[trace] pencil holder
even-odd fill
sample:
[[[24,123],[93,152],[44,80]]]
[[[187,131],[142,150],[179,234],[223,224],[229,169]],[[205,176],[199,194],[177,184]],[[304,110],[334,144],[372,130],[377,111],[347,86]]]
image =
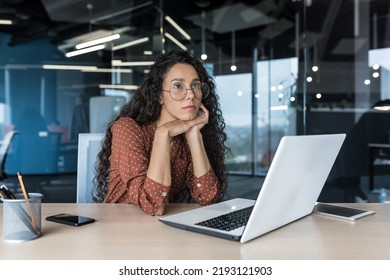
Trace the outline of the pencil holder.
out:
[[[42,194],[36,193],[30,193],[27,201],[22,194],[15,194],[16,199],[6,199],[2,198],[3,204],[3,239],[8,242],[21,242],[35,239],[41,236],[41,206]]]

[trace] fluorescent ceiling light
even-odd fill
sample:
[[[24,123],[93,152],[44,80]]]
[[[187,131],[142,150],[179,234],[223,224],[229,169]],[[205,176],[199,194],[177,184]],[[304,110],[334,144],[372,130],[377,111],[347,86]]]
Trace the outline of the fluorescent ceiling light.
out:
[[[93,40],[83,43],[77,44],[75,47],[77,50],[92,46],[100,44],[111,41],[121,38],[119,34],[114,34],[109,36],[108,36]]]
[[[4,19],[0,19],[0,25],[12,25],[13,23],[13,21],[12,20]]]
[[[101,44],[103,45],[98,45],[88,48],[78,50],[66,53],[66,57],[71,57],[95,51],[100,50],[105,48],[105,44]]]
[[[80,71],[87,72],[94,72],[111,73],[130,73],[134,72],[130,69],[122,69],[102,68],[99,68],[95,69],[90,69],[82,70]]]
[[[60,65],[50,64],[49,64],[42,65],[42,68],[48,70],[76,70],[84,72],[92,72],[113,73],[131,73],[134,72],[130,69],[126,69],[106,68],[99,68],[95,66],[72,65]]]
[[[271,106],[271,111],[283,111],[288,109],[288,106],[286,105],[281,105],[279,106]]]
[[[147,61],[129,62],[124,62],[117,60],[113,60],[112,62],[112,66],[148,66],[154,64],[154,61]]]
[[[168,38],[174,43],[178,46],[185,51],[187,51],[187,47],[186,47],[175,38],[170,34],[169,33],[165,33],[165,36]]]
[[[114,66],[114,64],[118,64],[122,62],[121,60],[112,60],[111,62]]]
[[[112,51],[113,49],[114,51],[120,49],[135,45],[140,44],[146,42],[150,41],[149,40],[148,36],[143,38],[139,39],[122,44],[112,47]]]
[[[46,65],[42,65],[43,70],[44,69],[53,70],[80,70],[78,71],[85,70],[89,70],[89,71],[98,69],[98,67],[94,66],[88,66],[70,65],[54,65],[44,64]]]
[[[2,69],[6,68],[4,69],[17,70],[25,70],[31,68],[37,68],[37,67],[33,65],[17,64],[8,64],[3,68],[2,66],[1,69]],[[38,68],[40,68],[39,65]]]
[[[168,16],[165,16],[165,20],[166,20],[178,31],[188,40],[192,40],[191,39],[190,35],[185,32],[173,19]]]
[[[99,88],[114,89],[120,89],[131,90],[135,90],[139,87],[135,85],[121,85],[105,84],[101,84],[100,83]]]
[[[61,52],[65,52],[67,51],[71,48],[73,48],[77,45],[87,42],[95,40],[100,38],[104,38],[110,36],[114,34],[121,34],[121,32],[125,32],[124,28],[118,29],[120,28],[112,30],[102,29],[98,29],[94,31],[73,37],[65,40],[59,46],[58,44],[58,48]]]

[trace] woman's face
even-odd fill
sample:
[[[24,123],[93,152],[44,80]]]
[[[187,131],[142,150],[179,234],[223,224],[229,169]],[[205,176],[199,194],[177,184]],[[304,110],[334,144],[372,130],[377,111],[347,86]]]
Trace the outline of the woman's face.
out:
[[[190,89],[201,83],[200,79],[194,67],[188,64],[178,63],[173,66],[167,73],[163,82],[163,90],[160,97],[161,110],[159,119],[158,121],[160,125],[177,119],[182,120],[190,120],[195,119],[198,114],[201,99],[196,98],[194,91]],[[170,92],[173,93],[172,89],[176,89],[181,88],[182,85],[187,89],[187,93],[183,99],[178,101],[172,98]]]

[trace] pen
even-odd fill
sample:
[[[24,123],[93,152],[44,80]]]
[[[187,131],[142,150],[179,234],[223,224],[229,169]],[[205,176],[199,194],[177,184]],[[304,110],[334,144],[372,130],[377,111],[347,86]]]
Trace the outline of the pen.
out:
[[[3,187],[2,189],[3,186],[1,186],[0,189],[0,194],[1,198],[7,199],[8,197],[7,193],[3,191]]]
[[[16,199],[15,195],[4,185],[2,185],[0,186],[0,190],[3,194],[3,197],[9,199]]]

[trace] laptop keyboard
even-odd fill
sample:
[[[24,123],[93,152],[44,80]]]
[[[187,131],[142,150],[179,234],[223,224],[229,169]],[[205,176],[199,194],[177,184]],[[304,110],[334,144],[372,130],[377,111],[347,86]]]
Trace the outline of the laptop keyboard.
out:
[[[210,219],[197,223],[195,224],[198,225],[213,228],[221,230],[229,231],[233,230],[242,226],[245,226],[248,220],[253,209],[253,205],[249,207],[245,208],[235,211]]]

